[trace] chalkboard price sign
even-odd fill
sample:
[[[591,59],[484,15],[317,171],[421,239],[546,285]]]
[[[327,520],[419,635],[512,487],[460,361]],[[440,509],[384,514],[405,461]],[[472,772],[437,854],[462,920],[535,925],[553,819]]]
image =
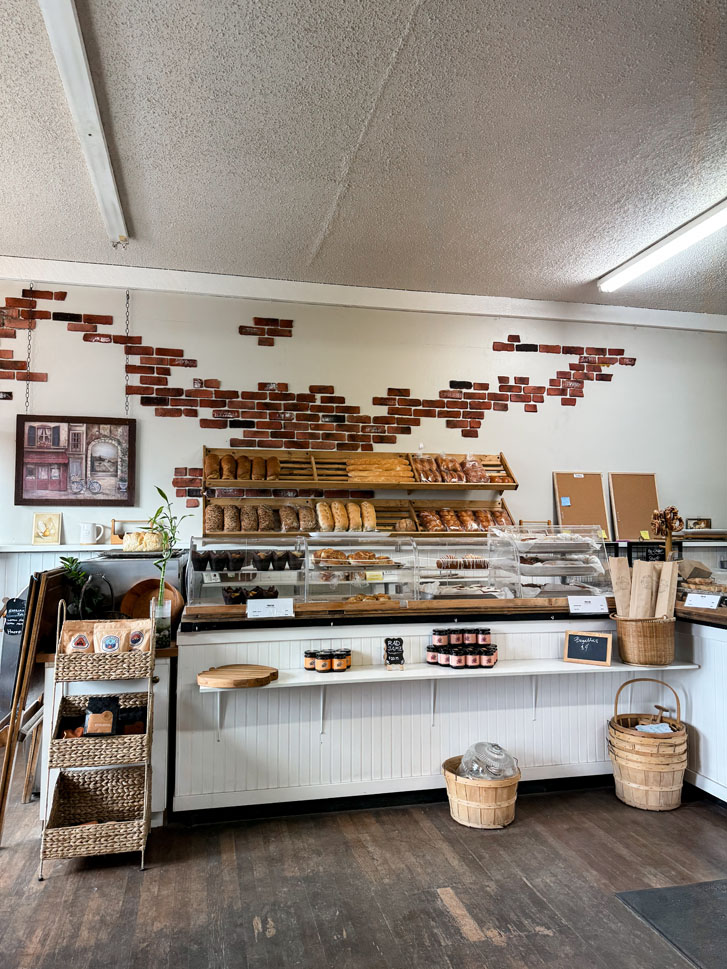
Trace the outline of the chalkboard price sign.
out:
[[[8,600],[6,608],[4,632],[5,636],[17,636],[22,635],[25,617],[26,603],[24,599],[15,598]]]
[[[612,634],[605,632],[589,632],[567,631],[565,635],[565,640],[563,660],[567,662],[605,666],[611,666],[612,640]]]
[[[399,637],[390,637],[384,639],[384,661],[387,669],[395,668],[403,670],[405,664],[403,639]]]

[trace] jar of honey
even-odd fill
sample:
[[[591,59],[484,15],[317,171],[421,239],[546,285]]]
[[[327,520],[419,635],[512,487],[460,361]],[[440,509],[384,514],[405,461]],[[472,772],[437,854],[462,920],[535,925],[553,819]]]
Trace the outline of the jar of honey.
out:
[[[328,673],[332,671],[333,663],[331,652],[327,650],[321,650],[316,652],[315,668],[318,673]]]

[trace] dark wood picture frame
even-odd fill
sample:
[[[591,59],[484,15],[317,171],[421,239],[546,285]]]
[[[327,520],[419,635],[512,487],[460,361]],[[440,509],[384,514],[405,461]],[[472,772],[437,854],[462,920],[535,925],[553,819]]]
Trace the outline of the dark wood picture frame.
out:
[[[136,475],[136,420],[127,418],[43,415],[17,415],[16,431],[15,505],[109,507],[130,507],[135,505]],[[53,428],[60,428],[64,425],[84,426],[79,439],[77,453],[71,448],[71,433],[68,429],[68,443],[63,447],[60,429],[57,436],[58,444],[36,446],[33,452],[39,460],[39,468],[46,466],[50,469],[48,481],[58,482],[54,487],[58,494],[57,498],[50,487],[41,494],[29,493],[26,484],[26,425],[47,424]],[[125,448],[126,478],[105,473],[87,476],[87,470],[94,458],[89,449],[96,443],[110,445],[116,449]],[[126,442],[117,437],[96,435],[90,442],[85,428],[90,425],[101,425],[127,428]],[[75,477],[69,472],[79,461],[83,462],[82,474]],[[54,455],[58,456],[57,462],[47,460]],[[73,497],[68,496],[71,490],[75,491]],[[114,491],[109,495],[109,485]],[[125,482],[125,488],[121,488],[121,482]],[[55,473],[55,477],[50,477],[51,471]]]

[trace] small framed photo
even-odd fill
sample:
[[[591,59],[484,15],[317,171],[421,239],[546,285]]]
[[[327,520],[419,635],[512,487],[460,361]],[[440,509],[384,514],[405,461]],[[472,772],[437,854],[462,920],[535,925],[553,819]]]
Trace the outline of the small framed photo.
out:
[[[56,545],[61,543],[62,513],[36,513],[33,517],[33,522],[32,545]]]
[[[686,529],[691,530],[695,530],[712,529],[712,522],[711,518],[686,518]]]

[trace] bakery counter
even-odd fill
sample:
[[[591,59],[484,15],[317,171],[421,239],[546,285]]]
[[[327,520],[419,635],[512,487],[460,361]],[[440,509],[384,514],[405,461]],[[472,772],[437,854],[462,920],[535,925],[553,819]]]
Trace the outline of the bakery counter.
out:
[[[727,629],[727,607],[723,606],[714,609],[692,608],[688,608],[682,604],[677,603],[675,613],[677,619],[714,627],[719,628]]]

